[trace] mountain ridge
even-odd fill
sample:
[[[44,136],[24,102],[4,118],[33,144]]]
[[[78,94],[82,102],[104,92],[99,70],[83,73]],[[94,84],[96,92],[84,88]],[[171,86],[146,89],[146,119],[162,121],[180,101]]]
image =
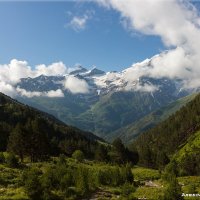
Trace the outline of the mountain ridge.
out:
[[[110,141],[116,138],[117,137],[121,138],[123,142],[127,143],[125,144],[130,144],[139,134],[150,129],[155,126],[159,123],[163,121],[180,109],[189,102],[193,100],[197,94],[198,93],[194,93],[194,94],[184,97],[181,98],[173,102],[150,113],[139,119],[135,122],[132,123],[127,126],[123,127],[115,132],[112,133],[105,138],[108,141]]]

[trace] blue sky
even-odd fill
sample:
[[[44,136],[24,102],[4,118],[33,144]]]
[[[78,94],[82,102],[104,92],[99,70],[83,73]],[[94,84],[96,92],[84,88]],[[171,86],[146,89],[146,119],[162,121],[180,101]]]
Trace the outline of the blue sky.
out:
[[[159,37],[143,35],[125,28],[118,12],[111,9],[109,10],[94,3],[79,3],[70,1],[66,2],[0,2],[0,64],[9,63],[11,59],[26,60],[30,66],[34,66],[38,64],[50,64],[54,62],[62,61],[68,66],[74,66],[77,62],[90,69],[94,65],[106,71],[115,70],[119,71],[126,68],[135,62],[141,61],[158,53],[165,49]],[[78,19],[86,19],[80,22],[79,26],[76,26],[77,21],[72,22],[75,17]]]

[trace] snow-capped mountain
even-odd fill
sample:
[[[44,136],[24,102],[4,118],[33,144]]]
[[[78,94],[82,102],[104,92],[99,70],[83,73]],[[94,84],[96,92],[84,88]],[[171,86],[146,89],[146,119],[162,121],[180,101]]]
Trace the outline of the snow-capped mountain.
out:
[[[49,76],[41,75],[35,78],[31,78],[29,77],[27,78],[22,78],[20,82],[16,86],[31,92],[35,91],[44,92],[42,91],[56,90],[62,88],[62,82],[64,79],[64,77],[62,76]]]
[[[133,91],[148,92],[152,94],[158,92],[162,90],[167,90],[167,88],[173,88],[173,94],[179,96],[183,95],[182,85],[182,81],[177,79],[173,80],[166,78],[154,78],[146,76],[141,76],[136,70],[139,65],[141,71],[145,71],[146,69],[150,67],[151,60],[147,59],[141,63],[138,63],[125,70],[121,72],[105,72],[95,67],[89,70],[81,66],[76,67],[73,71],[71,71],[67,74],[60,76],[49,76],[41,75],[35,78],[22,78],[20,82],[16,86],[16,87],[32,92],[47,92],[51,90],[55,90],[60,89],[64,92],[71,91],[73,94],[73,91],[65,87],[65,81],[69,78],[74,77],[71,84],[75,84],[80,81],[84,81],[88,88],[88,92],[79,92],[79,94],[86,95],[89,93],[101,95],[107,94],[111,92],[124,91]]]
[[[136,64],[120,72],[105,72],[95,67],[89,70],[81,66],[79,66],[72,70],[67,74],[58,76],[47,76],[41,75],[34,78],[23,78],[16,86],[19,91],[23,91],[19,97],[18,95],[18,100],[22,101],[52,114],[68,124],[74,125],[82,129],[96,133],[97,135],[105,137],[112,132],[129,124],[151,112],[192,92],[182,89],[182,80],[178,79],[174,79],[174,80],[164,77],[155,78],[148,74],[148,71],[151,67],[151,58],[144,61]],[[51,94],[56,91],[54,95],[43,95],[46,94]],[[60,94],[57,98],[56,94]],[[26,95],[28,91],[28,97]]]

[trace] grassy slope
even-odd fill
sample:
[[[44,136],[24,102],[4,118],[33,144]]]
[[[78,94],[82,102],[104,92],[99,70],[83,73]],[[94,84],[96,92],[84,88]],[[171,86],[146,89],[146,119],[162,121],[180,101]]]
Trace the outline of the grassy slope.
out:
[[[189,102],[193,99],[194,99],[197,94],[193,94],[179,99],[173,102],[168,105],[161,108],[145,116],[139,120],[128,125],[116,131],[115,131],[106,137],[105,139],[109,141],[112,141],[114,138],[119,137],[126,143],[131,143],[134,138],[138,136],[141,132],[145,131],[151,128],[160,122],[166,119],[172,114],[176,112],[178,110],[183,106]]]
[[[196,186],[196,193],[200,194],[200,176],[187,176],[185,177],[178,177],[178,181],[181,186],[182,184],[182,192],[186,194],[190,194],[191,192],[189,190],[189,186],[190,188],[191,184]],[[195,200],[199,200],[199,197],[185,197],[184,199],[188,200],[189,199]]]
[[[179,150],[174,156],[175,158],[178,162],[179,163],[183,160],[187,153],[187,155],[188,155],[196,153],[199,153],[200,151],[200,131],[197,131],[194,135],[190,136],[190,137],[184,146],[183,144],[182,146]]]
[[[27,195],[25,193],[24,188],[20,186],[21,177],[22,171],[21,169],[14,169],[7,167],[4,165],[0,165],[0,200],[12,199],[15,200],[23,200],[28,199]]]
[[[133,167],[132,171],[134,175],[134,177],[135,179],[140,181],[151,180],[155,180],[160,178],[160,172],[159,174],[158,170],[147,168],[135,166],[136,167]]]

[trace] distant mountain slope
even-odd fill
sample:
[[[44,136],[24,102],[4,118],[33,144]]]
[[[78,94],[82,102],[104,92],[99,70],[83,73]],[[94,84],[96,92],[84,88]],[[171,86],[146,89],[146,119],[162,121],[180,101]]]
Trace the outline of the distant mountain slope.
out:
[[[196,93],[179,99],[173,102],[166,106],[162,107],[155,111],[130,124],[127,126],[123,127],[116,131],[110,134],[106,137],[105,138],[106,140],[111,141],[117,137],[120,137],[126,144],[130,144],[139,134],[153,127],[157,124],[168,118],[169,116],[177,111],[183,106],[189,102],[193,99],[194,99],[197,94]]]
[[[99,89],[99,95],[97,91],[98,87],[95,89],[96,86],[91,83],[92,77],[87,78],[83,78],[90,84],[90,92],[86,94],[74,94],[68,91],[64,90],[64,97],[57,97],[51,98],[42,96],[28,97],[22,97],[18,96],[17,99],[22,102],[54,115],[59,119],[66,123],[80,128],[84,130],[90,131],[101,137],[112,139],[112,133],[117,130],[134,122],[155,110],[172,102],[178,98],[187,94],[185,93],[179,93],[175,82],[167,79],[163,79],[141,78],[137,84],[142,85],[150,84],[159,86],[158,90],[151,92],[120,89],[120,87],[111,85],[105,89]],[[27,90],[30,86],[32,92],[33,88],[34,88],[41,92],[45,91],[46,87],[50,90],[52,88],[56,89],[62,89],[61,81],[55,82],[58,80],[63,80],[65,77],[51,77],[39,76],[41,77],[26,80],[22,80],[19,86]]]
[[[158,167],[161,162],[165,157],[172,158],[174,154],[190,141],[190,137],[191,138],[195,137],[196,131],[200,130],[200,93],[195,98],[184,106],[178,111],[169,117],[169,118],[155,126],[155,127],[147,131],[142,134],[133,142],[132,147],[137,149],[139,153],[140,159],[140,164],[149,166],[154,167]],[[197,150],[198,154],[197,160],[200,159],[199,156],[200,155],[199,142],[197,142],[198,148]],[[190,156],[188,153],[188,157],[192,158],[194,154],[197,156],[195,151],[192,150]],[[195,162],[190,159],[191,163],[197,163]],[[200,173],[200,165],[198,169]]]
[[[99,99],[99,100],[96,104],[92,105],[90,109],[78,116],[75,121],[75,125],[80,125],[78,126],[84,129],[90,128],[89,130],[105,138],[110,135],[110,133],[116,130],[133,122],[135,122],[142,117],[161,106],[166,104],[176,98],[171,95],[165,96],[164,93],[166,92],[155,93],[154,96],[150,93],[142,92],[128,92],[122,91],[120,92],[110,93],[106,95]],[[89,122],[92,125],[87,126]]]
[[[145,72],[152,68],[152,59],[147,59],[140,63],[137,63],[126,69],[120,72],[105,72],[99,69],[95,68],[88,70],[80,66],[66,74],[55,76],[49,76],[41,75],[37,77],[22,78],[15,86],[19,94],[16,98],[21,102],[35,107],[51,114],[66,123],[87,131],[90,131],[101,137],[111,140],[119,134],[121,135],[121,128],[123,128],[134,123],[145,116],[174,101],[180,98],[188,95],[194,92],[196,90],[185,90],[183,87],[183,80],[177,79],[170,79],[166,77],[153,77]]]
[[[42,128],[41,132],[48,136],[47,137],[50,144],[53,139],[55,146],[59,147],[63,141],[74,141],[75,146],[82,142],[86,145],[86,144],[95,143],[96,141],[101,139],[91,133],[83,131],[79,129],[65,124],[54,117],[48,114],[35,109],[21,103],[1,93],[0,94],[0,151],[5,151],[10,133],[15,129],[18,124],[22,127],[26,127],[28,124],[35,123],[40,124]]]

